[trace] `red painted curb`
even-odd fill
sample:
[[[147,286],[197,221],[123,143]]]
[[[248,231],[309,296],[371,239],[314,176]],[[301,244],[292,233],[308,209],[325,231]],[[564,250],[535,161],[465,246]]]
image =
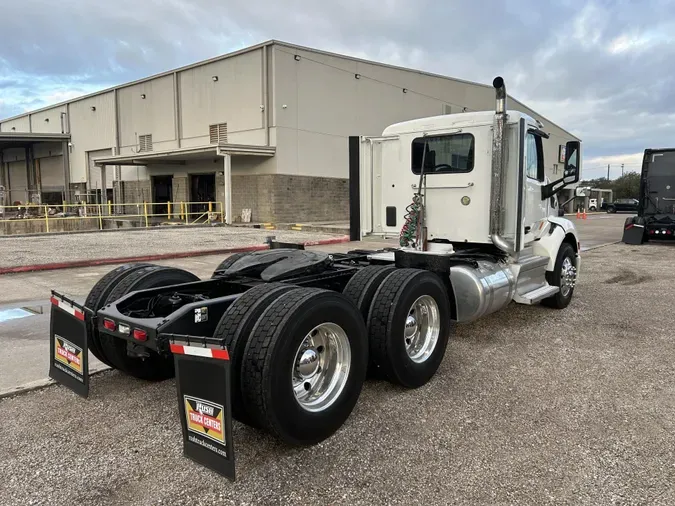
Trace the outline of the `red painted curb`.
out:
[[[0,275],[5,274],[29,272],[42,271],[105,265],[173,259],[222,254],[228,254],[241,252],[258,251],[268,249],[268,245],[257,245],[244,247],[186,252],[114,258],[98,259],[56,263],[38,264],[23,266],[4,267],[0,268]],[[349,236],[341,236],[341,237],[315,241],[310,241],[303,244],[306,246],[310,246],[343,243],[344,242],[349,242]]]

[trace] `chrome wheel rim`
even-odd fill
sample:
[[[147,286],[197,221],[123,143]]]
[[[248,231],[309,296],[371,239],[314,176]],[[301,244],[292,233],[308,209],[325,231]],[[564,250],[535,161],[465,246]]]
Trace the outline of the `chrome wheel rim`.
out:
[[[312,412],[324,411],[338,399],[348,380],[351,362],[351,348],[345,331],[339,325],[332,323],[322,323],[310,331],[304,338],[295,355],[292,368],[292,386],[296,400],[303,409]]]
[[[577,270],[572,261],[568,256],[563,261],[561,271],[561,287],[560,285],[561,294],[565,297],[569,296],[576,283],[576,278]]]
[[[412,305],[406,318],[404,330],[404,340],[406,352],[409,358],[416,363],[423,363],[431,356],[438,342],[440,331],[440,316],[438,306],[435,300],[430,295],[423,295],[416,300]]]

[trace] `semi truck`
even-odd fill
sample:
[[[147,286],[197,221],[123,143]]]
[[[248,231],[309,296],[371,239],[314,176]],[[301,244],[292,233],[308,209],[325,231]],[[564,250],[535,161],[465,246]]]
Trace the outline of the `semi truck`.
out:
[[[495,109],[412,120],[391,125],[379,137],[357,137],[350,140],[350,172],[359,182],[360,194],[355,197],[361,234],[396,235],[399,243],[380,249],[359,249],[334,254],[271,241],[269,249],[226,257],[208,280],[181,269],[145,264],[126,264],[101,277],[82,304],[59,292],[52,291],[52,375],[75,390],[85,384],[86,348],[104,364],[136,378],[154,381],[177,377],[184,435],[204,437],[200,451],[212,453],[233,419],[267,432],[289,445],[313,445],[331,436],[350,416],[367,377],[379,377],[409,390],[424,386],[434,377],[444,357],[453,324],[471,322],[515,303],[565,309],[572,299],[580,265],[580,241],[573,223],[557,214],[556,195],[561,189],[578,181],[581,167],[581,143],[576,140],[567,142],[563,177],[551,182],[545,176],[544,143],[548,136],[541,122],[521,112],[507,109],[506,87],[501,76],[494,79]],[[227,363],[227,375],[210,374],[209,361]],[[198,363],[182,362],[190,354],[202,360]]]
[[[625,220],[622,242],[629,244],[642,244],[650,239],[671,240],[675,234],[675,147],[665,149],[646,149],[644,153],[641,173],[639,195],[636,208],[638,215],[630,217]]]

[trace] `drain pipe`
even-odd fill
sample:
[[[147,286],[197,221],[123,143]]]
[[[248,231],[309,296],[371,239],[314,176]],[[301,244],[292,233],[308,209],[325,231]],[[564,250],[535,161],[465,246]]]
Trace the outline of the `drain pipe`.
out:
[[[492,82],[496,92],[496,103],[493,134],[491,176],[490,221],[490,237],[494,245],[508,254],[515,254],[515,249],[512,243],[502,237],[503,229],[503,206],[504,184],[504,169],[506,150],[506,141],[505,136],[507,116],[507,96],[503,77],[496,77]]]

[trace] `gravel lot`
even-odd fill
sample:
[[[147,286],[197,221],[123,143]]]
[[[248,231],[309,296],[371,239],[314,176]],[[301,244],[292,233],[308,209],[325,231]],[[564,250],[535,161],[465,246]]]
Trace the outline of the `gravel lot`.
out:
[[[431,383],[416,391],[406,391],[383,382],[368,382],[347,426],[319,446],[292,450],[249,428],[235,423],[238,481],[233,484],[183,457],[174,382],[148,384],[109,371],[93,377],[91,397],[86,401],[57,386],[0,401],[0,417],[5,422],[0,437],[0,504],[307,504],[318,503],[341,504],[675,504],[675,347],[672,343],[675,246],[650,244],[642,246],[612,245],[585,253],[573,304],[565,311],[514,305],[502,312],[469,325],[458,326],[439,373]]]
[[[147,255],[233,248],[263,244],[267,236],[274,235],[280,242],[302,242],[337,237],[331,234],[276,230],[269,230],[238,227],[211,227],[189,228],[176,227],[157,229],[116,231],[112,232],[77,234],[61,234],[27,237],[8,237],[0,238],[0,267],[18,266],[93,259],[118,258]]]

